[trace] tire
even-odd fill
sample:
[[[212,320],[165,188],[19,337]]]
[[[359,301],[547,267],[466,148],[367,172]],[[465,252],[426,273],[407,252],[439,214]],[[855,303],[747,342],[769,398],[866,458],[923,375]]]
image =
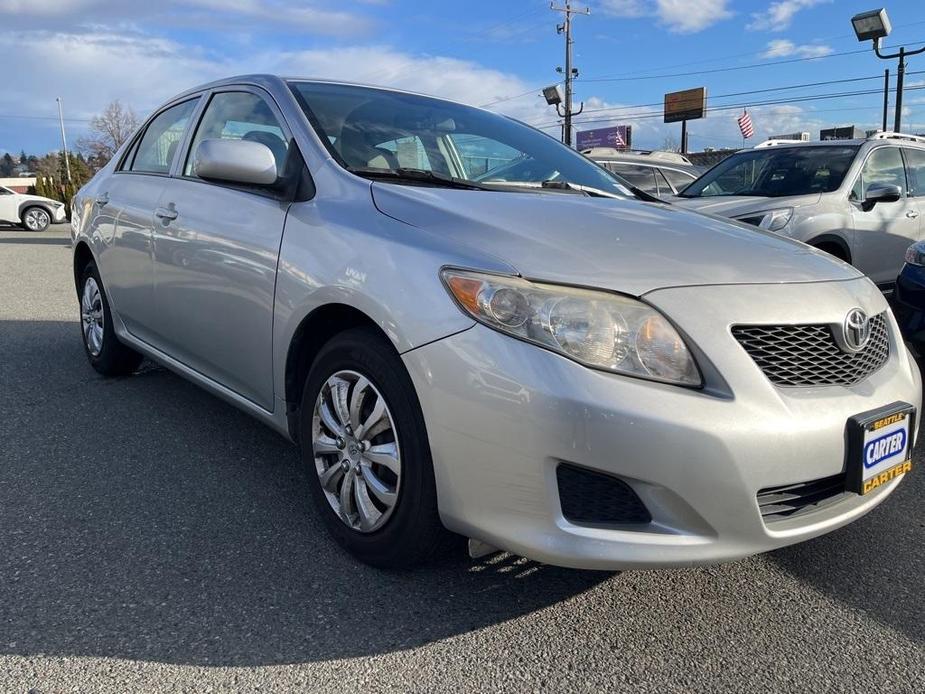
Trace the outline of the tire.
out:
[[[34,232],[42,232],[48,229],[51,223],[51,215],[45,208],[38,206],[33,206],[25,209],[22,214],[22,225],[26,230]]]
[[[103,376],[112,377],[129,375],[137,369],[143,358],[140,354],[120,342],[115,334],[109,304],[95,263],[91,262],[82,269],[80,285],[81,335],[86,355],[92,367]]]
[[[409,568],[426,562],[438,555],[453,537],[442,525],[439,518],[432,460],[421,408],[410,378],[398,354],[386,339],[370,328],[355,328],[332,338],[321,350],[307,375],[300,412],[300,435],[302,457],[309,479],[309,485],[316,509],[335,541],[361,561],[378,568]],[[332,385],[348,383],[343,392],[341,416],[332,401]],[[367,437],[362,422],[371,423],[381,400],[383,417],[367,429],[373,436]],[[388,466],[373,461],[368,456],[390,461]],[[337,425],[342,429],[340,440],[335,439]],[[348,480],[352,486],[343,505]],[[327,479],[328,490],[323,486],[322,477]],[[393,455],[382,455],[381,451],[392,451]]]

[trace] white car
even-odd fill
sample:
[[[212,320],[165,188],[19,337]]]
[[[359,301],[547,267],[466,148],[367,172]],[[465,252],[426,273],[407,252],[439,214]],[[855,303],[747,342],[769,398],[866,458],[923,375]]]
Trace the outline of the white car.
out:
[[[40,232],[46,230],[52,222],[59,223],[65,221],[66,217],[65,205],[58,201],[39,196],[17,193],[10,189],[0,186],[0,221],[20,225],[30,231]]]

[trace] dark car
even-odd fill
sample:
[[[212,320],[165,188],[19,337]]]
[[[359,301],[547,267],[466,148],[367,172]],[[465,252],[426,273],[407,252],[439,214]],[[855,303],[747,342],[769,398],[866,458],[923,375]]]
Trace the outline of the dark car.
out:
[[[904,338],[918,356],[925,354],[925,241],[920,241],[909,247],[905,255],[905,263],[896,282],[895,292],[893,298],[893,309]]]

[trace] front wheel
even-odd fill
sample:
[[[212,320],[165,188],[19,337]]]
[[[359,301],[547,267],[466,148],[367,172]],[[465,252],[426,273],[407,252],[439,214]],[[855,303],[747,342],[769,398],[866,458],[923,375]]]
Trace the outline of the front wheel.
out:
[[[25,229],[35,232],[40,232],[44,231],[50,226],[51,220],[51,216],[48,211],[41,207],[31,207],[24,210],[22,217],[22,224]]]
[[[439,520],[433,468],[423,417],[411,380],[391,344],[374,330],[360,328],[344,332],[322,348],[307,377],[301,408],[302,455],[315,505],[332,536],[346,549],[363,562],[383,568],[403,568],[426,562],[451,537]]]
[[[94,262],[89,262],[81,273],[80,296],[81,330],[85,351],[91,364],[96,371],[105,376],[118,376],[127,375],[135,371],[142,361],[142,356],[119,341],[113,328],[112,316],[100,276]]]

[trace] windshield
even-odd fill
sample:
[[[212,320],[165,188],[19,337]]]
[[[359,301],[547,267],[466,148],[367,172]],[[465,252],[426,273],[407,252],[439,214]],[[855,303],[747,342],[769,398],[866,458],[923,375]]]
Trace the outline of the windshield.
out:
[[[440,186],[442,178],[472,183],[471,188],[515,189],[519,187],[542,188],[543,183],[555,182],[562,189],[566,184],[621,196],[631,195],[629,189],[616,177],[546,134],[511,119],[479,109],[437,99],[373,88],[326,83],[292,82],[291,87],[312,125],[333,156],[345,167],[363,175],[398,173],[411,170],[434,173],[429,179],[419,175],[405,182]]]
[[[814,147],[771,147],[740,152],[725,159],[694,182],[681,193],[681,197],[744,196],[779,197],[834,191],[840,186],[858,150],[858,146],[818,146]]]

